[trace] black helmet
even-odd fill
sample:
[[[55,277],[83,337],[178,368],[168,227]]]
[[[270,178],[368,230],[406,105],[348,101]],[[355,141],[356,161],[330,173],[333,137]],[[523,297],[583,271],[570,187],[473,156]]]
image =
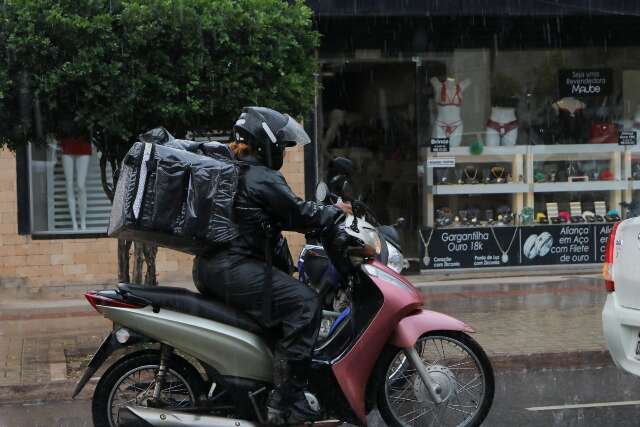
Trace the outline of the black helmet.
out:
[[[299,123],[289,116],[265,107],[244,107],[242,113],[234,125],[234,135],[237,141],[246,141],[257,153],[257,158],[267,166],[275,170],[279,170],[283,162],[285,148],[297,145],[305,145],[312,141]]]

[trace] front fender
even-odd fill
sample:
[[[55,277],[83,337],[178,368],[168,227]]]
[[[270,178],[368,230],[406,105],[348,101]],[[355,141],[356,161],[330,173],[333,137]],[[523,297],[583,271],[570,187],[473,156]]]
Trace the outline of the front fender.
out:
[[[472,328],[463,322],[452,317],[438,312],[427,310],[420,310],[402,319],[397,326],[389,341],[393,345],[400,348],[406,348],[414,346],[418,339],[420,337],[426,333],[439,330],[458,331],[472,333],[476,332]]]

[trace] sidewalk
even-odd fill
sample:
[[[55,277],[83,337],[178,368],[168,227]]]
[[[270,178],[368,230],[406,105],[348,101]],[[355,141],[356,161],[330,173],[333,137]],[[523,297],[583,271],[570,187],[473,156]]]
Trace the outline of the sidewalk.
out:
[[[602,334],[600,314],[606,296],[600,279],[592,275],[586,276],[518,278],[494,280],[463,280],[419,283],[427,308],[450,314],[466,322],[477,331],[474,337],[488,352],[496,370],[553,367],[605,366],[611,363]],[[69,299],[65,300],[17,300],[0,303],[0,403],[24,401],[68,399],[89,358],[111,327],[85,300]],[[79,398],[89,398],[92,388],[90,384]]]

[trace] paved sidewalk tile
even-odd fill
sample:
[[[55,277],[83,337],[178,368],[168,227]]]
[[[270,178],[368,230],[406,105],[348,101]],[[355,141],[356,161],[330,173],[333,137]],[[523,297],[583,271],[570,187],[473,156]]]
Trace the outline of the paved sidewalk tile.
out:
[[[602,333],[601,316],[604,293],[598,278],[587,278],[556,281],[541,281],[529,280],[512,284],[454,285],[425,287],[421,289],[429,308],[449,314],[466,322],[478,332],[474,336],[491,356],[518,356],[601,351],[606,348]],[[28,302],[15,305],[5,304],[0,306],[0,387],[54,384],[76,379],[81,373],[89,354],[95,351],[112,324],[93,311],[86,303],[82,304],[76,300],[66,305],[62,302],[46,302],[39,308],[39,302]]]
[[[80,313],[78,317],[69,316],[69,313],[61,313],[67,316],[58,316],[53,312],[51,318],[33,318],[28,315],[26,320],[0,320],[0,387],[42,384],[54,381],[63,381],[69,379],[67,372],[67,359],[66,352],[81,349],[87,355],[95,350],[110,327],[110,323],[97,314],[89,316],[85,313]]]
[[[482,313],[463,313],[458,317],[476,330],[475,338],[485,349],[489,354],[504,355],[515,355],[537,353],[551,353],[600,350],[606,349],[606,344],[603,336],[601,318],[602,307],[597,306],[582,307],[560,310],[533,310],[505,311]]]

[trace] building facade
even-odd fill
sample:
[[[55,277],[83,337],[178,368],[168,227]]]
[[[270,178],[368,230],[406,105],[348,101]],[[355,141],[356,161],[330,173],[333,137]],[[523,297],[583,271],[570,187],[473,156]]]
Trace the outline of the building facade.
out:
[[[323,177],[329,160],[337,155],[351,158],[356,166],[355,180],[356,193],[369,203],[382,222],[391,223],[403,216],[407,221],[402,233],[402,251],[412,259],[414,267],[424,272],[496,269],[538,271],[565,270],[576,267],[599,269],[611,224],[620,219],[640,214],[640,149],[640,42],[631,32],[640,10],[637,2],[575,1],[458,1],[440,2],[311,1],[322,37],[315,128],[315,147],[307,152],[308,180]]]
[[[608,232],[614,220],[638,214],[640,187],[640,42],[633,32],[640,8],[636,2],[599,0],[546,2],[534,1],[453,0],[445,2],[308,0],[321,35],[316,107],[307,124],[314,143],[288,155],[283,172],[298,195],[313,194],[316,183],[324,178],[328,161],[335,156],[347,156],[355,162],[354,189],[375,211],[381,222],[390,223],[403,216],[407,224],[401,232],[403,252],[411,258],[414,269],[424,271],[464,271],[566,269],[573,265],[596,269],[601,261]],[[101,189],[97,153],[81,156],[55,145],[13,153],[0,152],[0,289],[22,289],[29,293],[76,284],[109,284],[116,279],[116,240],[105,237],[110,205]],[[156,262],[161,283],[191,281],[191,256],[161,249]],[[303,242],[303,235],[290,235],[290,246],[295,257]]]
[[[85,189],[87,198],[84,230],[80,221],[80,207],[76,175],[73,191],[76,198],[77,230],[73,227],[69,213],[65,177],[61,170],[63,161],[61,152],[52,152],[49,157],[39,162],[22,153],[16,154],[4,149],[0,155],[0,290],[25,296],[32,294],[71,294],[77,291],[77,284],[86,287],[114,284],[117,278],[117,241],[105,235],[108,219],[108,203],[99,183],[99,175],[96,153],[92,153],[85,183]],[[158,279],[162,283],[190,283],[193,256],[167,249],[159,249],[157,260]],[[294,191],[304,198],[304,169],[302,149],[293,149],[287,155],[283,172]],[[292,233],[287,236],[293,254],[298,253],[304,241],[303,235]],[[51,180],[42,185],[50,191],[33,192],[39,174],[46,176]],[[19,209],[19,205],[24,202],[25,193],[29,196],[26,201],[29,205],[27,209]],[[33,226],[39,224],[49,224],[50,228]],[[33,217],[47,219],[38,222]],[[26,162],[18,159],[26,157]],[[25,214],[31,210],[32,215]]]

